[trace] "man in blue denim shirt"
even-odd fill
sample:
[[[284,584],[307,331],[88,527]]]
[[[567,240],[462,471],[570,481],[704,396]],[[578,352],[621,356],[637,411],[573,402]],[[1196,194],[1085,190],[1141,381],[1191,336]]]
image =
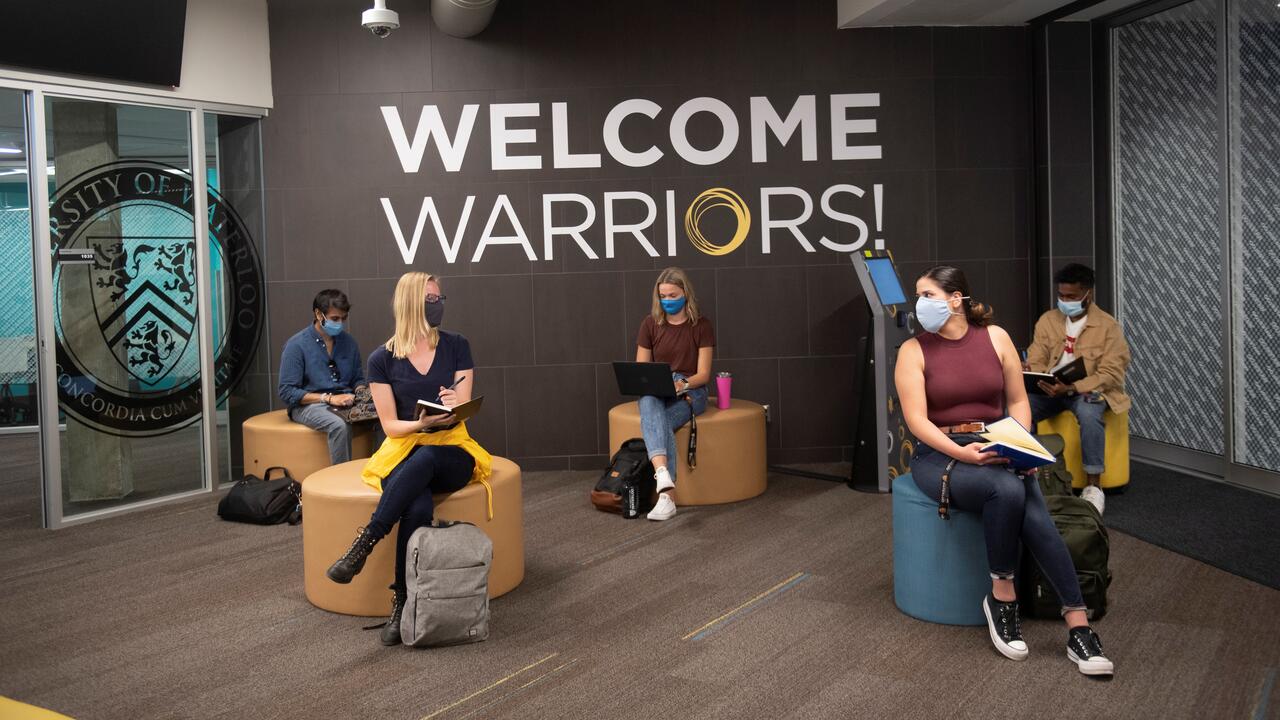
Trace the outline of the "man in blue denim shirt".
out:
[[[331,462],[337,464],[351,460],[351,426],[332,409],[351,406],[354,401],[354,391],[366,385],[361,354],[356,341],[345,329],[350,309],[348,297],[338,289],[326,289],[318,293],[313,302],[313,323],[293,336],[286,342],[281,357],[278,394],[287,407],[290,419],[326,433]]]

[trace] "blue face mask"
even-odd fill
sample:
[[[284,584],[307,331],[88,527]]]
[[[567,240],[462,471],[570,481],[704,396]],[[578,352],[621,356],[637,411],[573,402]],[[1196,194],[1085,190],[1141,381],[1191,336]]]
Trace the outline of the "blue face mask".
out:
[[[322,323],[323,330],[331,337],[335,337],[341,334],[344,329],[344,322],[336,322],[325,318]]]
[[[686,301],[685,296],[677,299],[660,299],[660,303],[663,310],[666,314],[673,315],[678,313],[685,307]]]
[[[915,310],[916,320],[924,330],[930,333],[937,333],[945,324],[952,314],[948,300],[927,298],[922,296],[917,299]]]
[[[1080,315],[1084,310],[1084,300],[1074,301],[1067,301],[1059,297],[1057,304],[1058,309],[1065,315],[1070,318]],[[1086,293],[1086,298],[1089,296]]]

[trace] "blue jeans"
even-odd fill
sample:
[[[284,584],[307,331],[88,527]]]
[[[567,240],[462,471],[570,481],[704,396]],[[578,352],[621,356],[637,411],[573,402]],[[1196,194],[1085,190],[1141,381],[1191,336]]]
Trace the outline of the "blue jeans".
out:
[[[423,445],[415,447],[405,459],[400,462],[382,482],[383,492],[366,528],[377,539],[383,538],[398,521],[399,525],[396,547],[396,566],[394,583],[404,586],[407,543],[414,531],[432,523],[434,508],[433,493],[444,493],[457,491],[469,483],[474,469],[474,458],[459,446],[443,446]]]
[[[1056,398],[1037,394],[1028,394],[1032,410],[1033,424],[1052,417],[1066,410],[1070,410],[1076,416],[1080,429],[1080,440],[1083,469],[1086,474],[1101,475],[1105,470],[1105,455],[1106,431],[1103,416],[1107,407],[1105,399],[1097,393],[1084,393],[1073,396]]]
[[[641,419],[641,430],[649,458],[661,455],[666,456],[668,463],[667,467],[673,482],[676,478],[676,466],[679,464],[674,432],[686,423],[695,415],[701,415],[706,409],[709,388],[705,386],[688,390],[686,394],[692,401],[692,405],[683,397],[672,399],[662,399],[652,396],[643,396],[638,401]],[[683,375],[673,374],[673,382],[678,379],[685,379]]]
[[[957,463],[950,476],[950,502],[957,510],[981,513],[989,569],[993,578],[1010,579],[1017,573],[1020,545],[1025,545],[1055,590],[1064,611],[1085,609],[1078,579],[1068,549],[1050,517],[1037,480],[1033,474],[1024,477],[997,465],[976,465]],[[921,443],[912,459],[911,471],[914,482],[923,493],[936,501],[941,497],[941,474],[952,458]],[[962,436],[954,436],[957,443],[966,444]]]
[[[351,460],[351,425],[324,403],[312,403],[292,408],[288,413],[291,420],[326,434],[331,464],[339,464]]]

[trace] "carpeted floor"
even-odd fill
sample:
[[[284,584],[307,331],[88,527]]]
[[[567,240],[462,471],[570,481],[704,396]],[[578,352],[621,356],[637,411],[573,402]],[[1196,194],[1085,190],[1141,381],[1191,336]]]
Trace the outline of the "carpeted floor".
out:
[[[1131,464],[1130,483],[1124,493],[1108,497],[1105,518],[1108,527],[1207,563],[1275,589],[1280,586],[1280,498],[1190,476],[1152,465],[1136,462]]]
[[[1274,684],[1280,661],[1280,592],[1117,532],[1112,534],[1112,610],[1098,628],[1119,671],[1111,682],[1085,679],[1064,656],[1065,633],[1057,622],[1028,621],[1025,630],[1032,658],[1016,664],[995,654],[982,628],[944,627],[912,620],[894,609],[891,585],[890,497],[864,494],[820,480],[773,475],[765,496],[732,506],[684,509],[671,523],[626,521],[591,510],[585,498],[594,473],[525,474],[526,579],[518,589],[492,603],[492,637],[486,643],[438,650],[382,649],[366,621],[313,609],[302,596],[300,528],[234,525],[217,520],[210,497],[54,532],[6,526],[0,550],[0,693],[80,718],[406,718],[900,718],[933,717],[1280,718]]]

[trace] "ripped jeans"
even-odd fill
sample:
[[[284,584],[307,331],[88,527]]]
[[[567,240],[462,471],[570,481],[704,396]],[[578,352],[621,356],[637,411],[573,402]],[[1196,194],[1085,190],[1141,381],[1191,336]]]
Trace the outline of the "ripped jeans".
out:
[[[643,396],[638,400],[641,423],[641,429],[649,459],[662,454],[668,461],[667,467],[672,481],[676,481],[676,469],[679,457],[674,434],[677,429],[687,423],[695,415],[701,415],[706,409],[709,389],[705,386],[688,390],[686,394],[692,401],[692,405],[683,397],[664,399],[653,396]],[[683,375],[673,373],[673,380],[684,379]]]

